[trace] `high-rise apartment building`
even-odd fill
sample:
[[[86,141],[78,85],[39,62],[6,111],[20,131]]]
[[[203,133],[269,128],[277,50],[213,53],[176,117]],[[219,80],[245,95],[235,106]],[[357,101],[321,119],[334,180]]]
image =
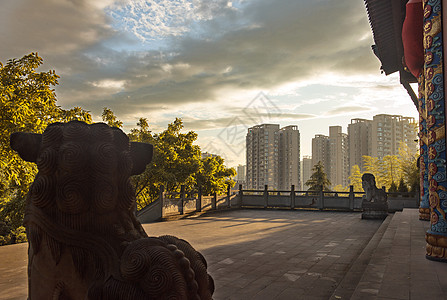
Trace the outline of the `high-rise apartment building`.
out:
[[[395,115],[380,114],[373,117],[373,120],[359,119],[352,119],[348,126],[349,144],[349,162],[350,168],[355,165],[359,166],[361,171],[365,171],[362,157],[365,155],[381,158],[388,155],[398,155],[400,146],[403,142],[412,151],[417,152],[417,145],[414,141],[417,137],[416,127],[414,118]]]
[[[321,161],[323,165],[332,187],[337,185],[348,186],[351,169],[354,165],[358,165],[363,173],[364,170],[363,156],[367,155],[380,158],[389,155],[399,155],[399,149],[403,143],[412,151],[417,152],[417,143],[414,142],[417,137],[415,122],[414,118],[395,115],[380,114],[373,117],[373,120],[359,119],[352,119],[348,127],[348,134],[343,134],[341,126],[329,126],[329,136],[318,134],[312,140],[312,166]]]
[[[307,186],[305,184],[310,178],[312,174],[312,169],[313,167],[312,162],[312,158],[309,156],[303,156],[303,158],[301,162],[301,179],[302,183],[301,186],[301,190],[307,190]]]
[[[329,141],[329,137],[321,134],[317,134],[312,140],[312,167],[316,165],[319,162],[321,162],[324,168],[325,174],[326,172],[327,176],[330,170],[330,156]]]
[[[371,127],[372,121],[370,120],[356,118],[351,120],[351,122],[348,126],[349,148],[349,164],[350,170],[354,165],[358,165],[363,172],[364,163],[362,157],[365,155],[370,155],[372,146],[370,138],[371,134]]]
[[[278,178],[277,185],[278,189],[283,190],[290,189],[291,185],[294,185],[297,190],[300,186],[300,134],[297,126],[292,125],[281,128],[278,132],[279,143],[278,146]]]
[[[346,133],[342,133],[342,126],[329,126],[329,169],[327,173],[332,187],[339,185],[346,186],[348,185],[349,169],[349,159],[348,152],[349,154],[348,143],[348,136]]]
[[[410,117],[405,117],[398,115],[392,115],[380,114],[373,117],[371,132],[371,156],[382,158],[388,155],[398,155],[401,144],[402,143],[406,144],[411,149],[416,151],[417,144],[413,141],[416,139],[415,122],[414,118]]]
[[[329,126],[329,136],[318,134],[312,139],[312,166],[316,165],[320,160],[323,165],[324,170],[333,187],[337,185],[345,186],[348,184],[349,170],[349,157],[348,138],[347,134],[343,133],[341,126]]]
[[[236,181],[241,182],[245,182],[246,178],[246,166],[244,165],[238,165],[236,169],[236,178],[235,176]]]
[[[263,189],[266,184],[271,188],[276,188],[277,178],[278,148],[278,132],[280,128],[278,124],[262,124],[249,128],[246,138],[246,179],[248,187],[252,189]]]
[[[264,185],[268,185],[270,189],[289,189],[292,184],[298,188],[300,185],[300,135],[297,126],[287,126],[282,128],[277,124],[262,124],[249,128],[246,138],[246,182],[248,187],[252,189],[264,189]]]

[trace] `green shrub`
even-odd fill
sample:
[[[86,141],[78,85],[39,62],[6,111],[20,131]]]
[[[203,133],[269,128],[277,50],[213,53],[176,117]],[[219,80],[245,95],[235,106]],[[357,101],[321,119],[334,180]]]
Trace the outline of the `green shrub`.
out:
[[[25,227],[21,226],[16,229],[12,231],[14,242],[15,243],[20,243],[27,242],[26,230]]]

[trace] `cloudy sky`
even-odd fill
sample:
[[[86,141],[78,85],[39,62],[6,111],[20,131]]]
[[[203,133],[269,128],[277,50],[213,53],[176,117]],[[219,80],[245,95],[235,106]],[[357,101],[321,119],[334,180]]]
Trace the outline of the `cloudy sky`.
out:
[[[345,133],[352,118],[368,118],[383,113],[417,117],[417,111],[395,75],[387,76],[380,73],[380,63],[371,51],[372,37],[363,1],[359,0],[207,0],[0,0],[0,61],[4,63],[11,58],[19,58],[31,52],[38,52],[44,59],[43,71],[54,69],[61,78],[56,91],[59,105],[65,108],[80,106],[90,111],[96,121],[101,121],[102,108],[109,107],[123,121],[125,130],[133,128],[140,117],[148,118],[152,131],[159,132],[177,117],[182,117],[186,130],[195,130],[199,135],[198,144],[206,151],[222,155],[230,166],[245,164],[244,142],[247,128],[260,123],[277,123],[283,125],[298,125],[301,135],[301,155],[311,155],[311,138],[316,134],[328,134],[328,126],[341,125]]]

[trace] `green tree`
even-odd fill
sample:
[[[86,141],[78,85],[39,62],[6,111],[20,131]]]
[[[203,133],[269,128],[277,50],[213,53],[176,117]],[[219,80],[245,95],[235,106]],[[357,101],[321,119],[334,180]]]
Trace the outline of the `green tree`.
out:
[[[35,71],[42,63],[42,59],[33,53],[20,59],[10,59],[6,65],[0,64],[0,137],[1,141],[0,146],[1,159],[0,164],[0,176],[2,176],[0,183],[0,193],[4,196],[8,188],[12,187],[22,196],[26,195],[27,187],[36,172],[35,166],[31,163],[23,162],[15,152],[10,149],[9,144],[9,138],[12,133],[18,131],[26,131],[40,133],[44,130],[47,124],[57,120],[58,110],[54,90],[50,87],[57,84],[59,76],[56,75],[54,71],[42,72],[39,73]]]
[[[324,167],[320,160],[312,169],[313,173],[310,178],[305,184],[305,185],[309,187],[308,190],[311,191],[330,191],[330,189],[329,188],[331,184],[327,177],[326,173],[324,171]]]
[[[123,126],[123,122],[118,119],[117,118],[111,109],[104,107],[103,110],[102,116],[102,120],[108,124],[111,127],[121,128]]]
[[[395,186],[397,190],[396,182],[402,177],[404,182],[407,187],[410,187],[413,193],[417,192],[419,185],[419,169],[417,166],[417,158],[418,154],[413,150],[408,147],[405,143],[401,143],[399,148],[398,155],[389,155],[380,159],[376,157],[367,156],[363,156],[363,159],[365,167],[365,172],[373,174],[376,178],[376,183],[379,188],[385,186],[387,190],[393,190]]]
[[[419,154],[411,150],[406,144],[402,143],[399,149],[399,156],[401,157],[402,171],[404,181],[411,193],[418,193],[420,182],[420,171],[417,165],[417,161]]]
[[[157,179],[159,176],[159,172],[164,172],[157,167],[163,164],[162,163],[163,158],[158,155],[156,141],[149,129],[149,125],[146,118],[140,118],[137,124],[137,128],[133,128],[128,135],[131,141],[149,143],[154,146],[154,156],[151,163],[142,174],[133,176],[131,179],[135,187],[137,200],[138,210],[149,204],[157,198],[160,188],[163,183]]]
[[[237,174],[234,168],[227,168],[224,164],[224,159],[219,156],[214,156],[202,159],[201,164],[199,171],[195,174],[197,185],[202,187],[202,194],[206,195],[210,195],[216,193],[221,193],[226,191],[228,185],[234,186],[235,182],[231,179]]]
[[[164,185],[167,191],[178,191],[181,185],[193,186],[196,182],[194,176],[200,169],[201,152],[199,146],[193,144],[197,139],[197,133],[190,131],[186,133],[180,133],[183,128],[183,121],[177,117],[174,122],[169,124],[167,129],[161,133],[154,135],[156,150],[158,157],[158,165],[156,165],[159,172],[159,179]]]
[[[401,177],[399,183],[398,188],[397,186],[397,191],[401,193],[408,193],[409,189],[408,191],[408,187],[407,185],[404,181],[403,177]]]
[[[183,124],[182,119],[176,118],[173,123],[169,124],[167,129],[157,135],[150,131],[148,122],[146,118],[140,118],[136,128],[132,129],[128,135],[131,141],[151,143],[154,147],[154,156],[152,161],[148,168],[142,174],[131,177],[136,190],[138,208],[140,209],[158,198],[161,184],[165,187],[165,192],[180,192],[180,185],[186,185],[187,189],[187,193],[197,192],[197,185],[202,185],[202,194],[220,193],[226,191],[227,185],[234,185],[232,178],[236,173],[234,169],[225,167],[223,159],[220,156],[202,159],[201,158],[200,146],[194,144],[197,138],[197,134],[192,131],[182,134]]]
[[[388,190],[388,192],[397,192],[397,186],[395,182],[393,180]]]
[[[381,173],[379,165],[379,158],[377,157],[367,156],[365,155],[361,157],[364,163],[364,167],[365,173],[370,173],[374,175],[376,179],[376,185],[380,187],[382,182],[379,180],[381,180],[380,173]]]
[[[396,181],[397,183],[400,178],[402,173],[402,158],[397,155],[386,155],[381,161],[381,176],[384,182],[383,185],[387,187],[391,187],[392,184],[396,185],[396,189],[397,188]]]
[[[351,175],[349,176],[350,184],[351,185],[353,186],[354,191],[359,191],[357,192],[363,191],[362,182],[362,174],[358,165],[354,165],[351,169]]]
[[[349,192],[349,187],[345,186],[347,187],[345,187],[340,184],[338,185],[335,186],[335,188],[334,186],[332,190],[335,192]]]
[[[181,119],[176,118],[174,122],[169,124],[167,129],[159,134],[152,134],[149,130],[147,119],[141,118],[137,124],[138,128],[132,129],[129,136],[132,141],[146,142],[154,145],[154,158],[150,165],[143,174],[133,177],[132,180],[136,189],[138,204],[140,208],[148,204],[158,197],[159,190],[161,185],[165,186],[165,191],[170,192],[178,192],[181,185],[194,186],[196,182],[194,176],[200,169],[200,147],[193,144],[197,138],[197,134],[192,131],[185,133],[181,133],[183,126]]]
[[[416,194],[419,192],[420,186],[420,171],[417,165],[417,161],[416,158],[413,162],[409,163],[408,167],[404,169],[404,176],[406,183],[409,187],[409,192]]]
[[[388,191],[393,183],[397,187],[395,181],[401,177],[402,171],[402,162],[400,157],[396,155],[389,155],[380,159],[376,157],[367,156],[363,156],[364,165],[365,169],[365,173],[370,173],[374,175],[376,179],[376,186],[380,188],[384,185]]]
[[[92,123],[92,118],[90,113],[80,107],[75,107],[67,110],[61,109],[60,109],[58,117],[57,116],[58,121],[65,122],[67,122],[75,120],[82,121],[88,123]]]
[[[36,72],[37,68],[43,63],[43,59],[34,52],[19,59],[11,59],[4,65],[0,62],[0,199],[0,219],[4,221],[3,229],[9,228],[10,243],[23,238],[15,239],[16,235],[22,235],[17,229],[21,226],[23,218],[26,193],[37,171],[35,164],[23,161],[9,146],[9,137],[14,132],[23,131],[37,133],[42,133],[48,124],[58,121],[66,121],[76,119],[91,122],[91,115],[87,112],[78,107],[66,110],[56,105],[56,97],[53,87],[58,84],[58,75],[52,70],[45,72]],[[7,240],[3,234],[3,240]]]

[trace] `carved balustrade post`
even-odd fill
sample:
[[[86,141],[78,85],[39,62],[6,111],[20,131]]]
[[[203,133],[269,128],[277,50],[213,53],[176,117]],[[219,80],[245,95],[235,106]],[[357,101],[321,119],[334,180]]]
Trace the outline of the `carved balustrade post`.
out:
[[[263,196],[264,202],[264,208],[267,208],[268,206],[268,185],[265,185],[264,190]]]
[[[184,210],[185,194],[185,185],[181,185],[180,199],[178,207],[179,214],[182,215],[184,214]]]
[[[227,185],[227,207],[230,208],[231,208],[231,189],[230,185]]]
[[[291,209],[294,209],[295,205],[295,185],[291,185],[291,194],[290,192],[291,206],[290,204]]]
[[[242,184],[239,184],[239,190],[238,194],[239,200],[239,206],[240,208],[243,204],[243,188]]]
[[[202,210],[202,187],[200,186],[198,186],[198,193],[196,203],[196,210],[197,212],[201,212]]]
[[[160,219],[163,218],[163,214],[164,200],[164,187],[162,184],[160,187],[159,194],[160,210]]]
[[[217,206],[217,195],[216,191],[213,195],[212,200],[212,209],[215,210],[216,210]]]
[[[319,192],[319,210],[323,210],[324,208],[324,195],[323,186],[321,186],[321,190]]]
[[[352,211],[354,208],[354,201],[355,197],[353,185],[350,185],[349,190],[349,209]]]

